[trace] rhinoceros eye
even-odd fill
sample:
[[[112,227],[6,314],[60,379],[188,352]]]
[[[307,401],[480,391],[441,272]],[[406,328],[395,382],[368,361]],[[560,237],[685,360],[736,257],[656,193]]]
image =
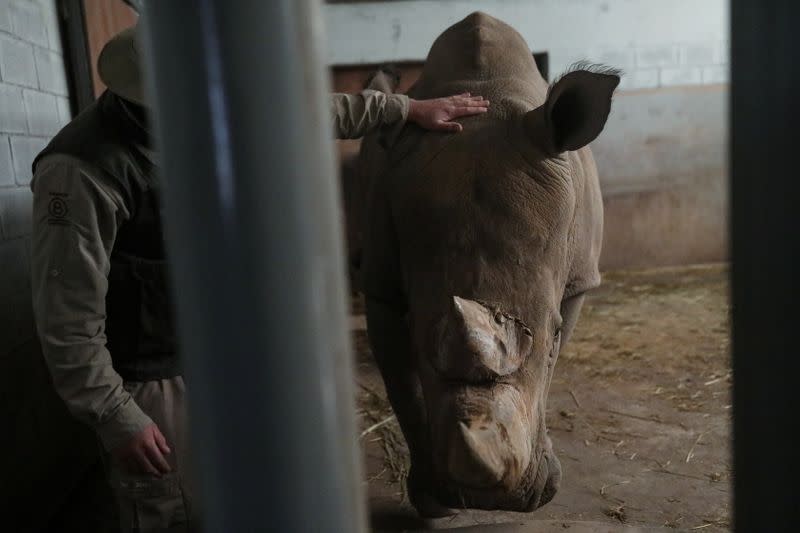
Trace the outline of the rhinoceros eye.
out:
[[[560,342],[561,332],[561,328],[557,328],[554,333],[553,340],[552,348],[550,354],[550,358],[552,358],[556,355],[557,351],[557,347],[559,346]]]

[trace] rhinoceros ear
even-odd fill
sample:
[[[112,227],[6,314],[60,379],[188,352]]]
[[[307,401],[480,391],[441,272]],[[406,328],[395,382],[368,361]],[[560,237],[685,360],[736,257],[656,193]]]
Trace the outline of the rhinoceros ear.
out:
[[[526,129],[531,132],[536,131],[538,140],[542,140],[542,134],[546,141],[546,150],[553,155],[579,149],[593,141],[603,129],[610,113],[612,96],[620,81],[620,71],[606,67],[583,64],[567,73],[551,86],[545,104],[525,116]]]

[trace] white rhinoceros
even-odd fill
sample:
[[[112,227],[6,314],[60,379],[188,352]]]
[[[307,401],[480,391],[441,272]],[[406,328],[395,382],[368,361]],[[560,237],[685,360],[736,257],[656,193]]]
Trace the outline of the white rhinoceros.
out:
[[[363,279],[370,343],[412,456],[408,485],[410,500],[421,514],[434,517],[462,507],[531,511],[551,500],[559,484],[561,469],[545,427],[545,411],[550,381],[559,352],[575,326],[585,293],[599,284],[598,260],[600,253],[603,221],[602,202],[595,163],[587,144],[600,135],[610,111],[612,95],[620,80],[617,70],[585,64],[576,66],[549,87],[540,74],[527,43],[512,27],[483,13],[473,13],[448,29],[433,43],[421,76],[408,95],[420,99],[469,92],[491,100],[489,113],[460,120],[464,131],[454,134],[428,132],[409,124],[393,139],[367,138],[362,146],[359,170],[371,180],[363,243]],[[371,86],[387,90],[388,77],[378,75]]]

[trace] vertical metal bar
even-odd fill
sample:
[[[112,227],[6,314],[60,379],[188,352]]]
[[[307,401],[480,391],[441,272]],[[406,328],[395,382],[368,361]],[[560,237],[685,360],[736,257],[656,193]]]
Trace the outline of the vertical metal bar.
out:
[[[320,6],[313,0],[236,1],[214,0],[146,1],[143,20],[157,130],[162,152],[167,230],[182,349],[187,373],[196,468],[200,478],[207,531],[363,531],[365,522],[355,430],[350,349],[345,316],[344,263],[327,94],[328,84],[320,53]]]
[[[735,525],[737,531],[789,531],[797,527],[797,483],[800,473],[797,437],[800,426],[800,396],[797,392],[800,366],[796,333],[800,322],[800,296],[798,210],[800,203],[800,182],[797,170],[800,64],[797,60],[797,22],[800,18],[800,3],[793,0],[762,2],[736,0],[732,2],[731,168],[732,176],[732,204],[734,419]]]

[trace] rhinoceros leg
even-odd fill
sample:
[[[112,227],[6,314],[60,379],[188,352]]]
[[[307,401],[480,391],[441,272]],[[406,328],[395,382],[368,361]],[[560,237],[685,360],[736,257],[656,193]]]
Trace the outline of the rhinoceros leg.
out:
[[[579,294],[562,301],[560,311],[562,318],[562,335],[561,344],[562,348],[569,340],[579,317],[585,298],[585,294]]]
[[[413,365],[413,358],[409,332],[403,313],[382,302],[367,296],[368,333],[371,347],[382,376],[388,396],[409,448],[411,464],[407,486],[410,501],[420,515],[424,517],[439,517],[453,515],[453,511],[438,504],[426,489],[432,485],[429,475],[433,470],[430,464],[431,457],[426,430],[426,413],[419,377]]]
[[[364,234],[367,230],[366,210],[370,188],[373,178],[386,164],[386,152],[382,144],[382,133],[378,131],[368,135],[362,140],[357,164],[346,160],[341,169],[346,218],[349,274],[352,286],[356,290],[363,291],[363,274]],[[363,88],[377,90],[386,93],[393,93],[399,83],[399,74],[393,67],[384,66],[373,72]]]
[[[410,501],[421,516],[432,518],[453,515],[454,511],[440,505],[430,494],[428,488],[433,485],[430,475],[433,470],[426,421],[426,413],[420,380],[414,364],[410,335],[404,312],[380,298],[371,297],[369,293],[377,287],[380,294],[397,293],[400,286],[396,253],[389,213],[388,193],[385,189],[385,183],[379,183],[371,195],[375,200],[371,214],[365,218],[371,222],[364,229],[366,240],[372,245],[364,251],[365,263],[371,264],[371,274],[365,292],[367,308],[368,334],[371,348],[382,376],[388,397],[409,448],[411,464],[407,484]],[[386,164],[386,156],[379,133],[363,139],[360,156],[363,192],[370,190],[374,176],[381,175]],[[375,72],[364,88],[389,93],[395,92],[400,80],[399,74],[393,66],[385,65]]]

